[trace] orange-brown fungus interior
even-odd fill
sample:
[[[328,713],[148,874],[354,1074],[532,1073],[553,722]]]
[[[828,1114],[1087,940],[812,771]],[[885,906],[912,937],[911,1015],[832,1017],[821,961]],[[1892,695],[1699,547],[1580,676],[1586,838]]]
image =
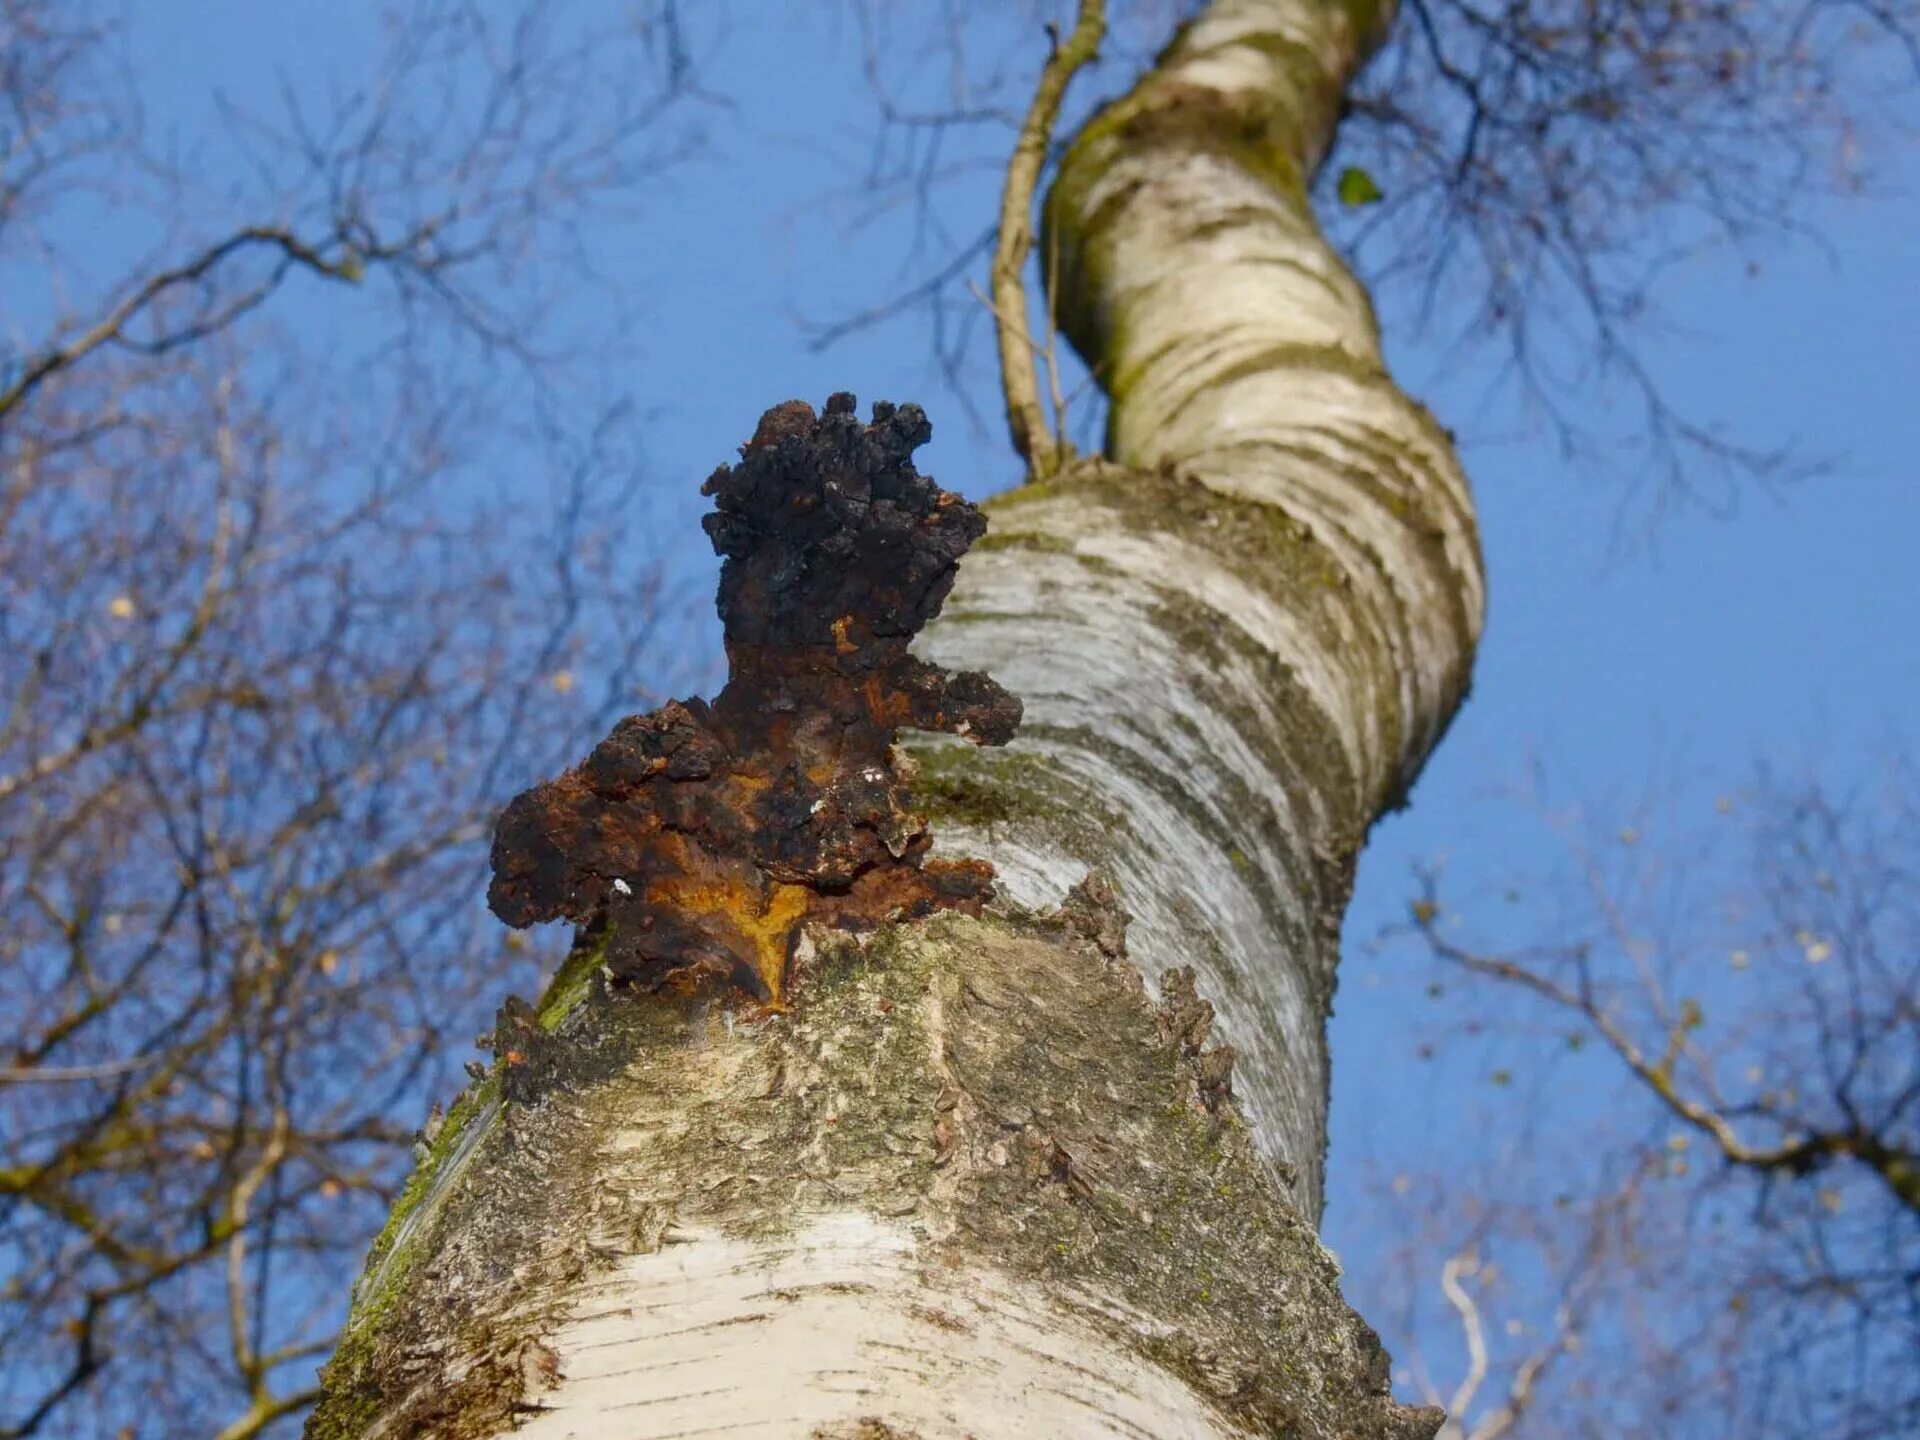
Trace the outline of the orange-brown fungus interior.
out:
[[[837,394],[820,415],[798,400],[767,411],[737,465],[719,467],[703,488],[716,502],[703,524],[723,561],[718,600],[731,674],[712,704],[694,698],[622,720],[579,766],[516,797],[496,825],[489,905],[515,928],[560,918],[611,930],[604,959],[616,977],[647,986],[725,981],[760,999],[779,1001],[798,928],[808,919],[857,928],[946,907],[978,909],[993,878],[985,862],[931,860],[925,819],[911,810],[907,768],[891,748],[900,727],[952,731],[980,744],[1005,744],[1019,722],[1021,703],[984,674],[947,672],[907,654],[908,643],[946,600],[959,558],[987,526],[975,507],[916,472],[910,455],[932,432],[919,407],[875,404],[870,424],[858,420],[852,395]]]

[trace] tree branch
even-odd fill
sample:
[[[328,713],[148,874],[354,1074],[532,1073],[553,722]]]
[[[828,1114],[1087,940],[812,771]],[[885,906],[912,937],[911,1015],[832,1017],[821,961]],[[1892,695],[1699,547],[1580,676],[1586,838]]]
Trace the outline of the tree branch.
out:
[[[1041,74],[1008,165],[999,210],[998,236],[991,272],[991,292],[1008,423],[1013,447],[1036,478],[1056,470],[1064,457],[1063,440],[1050,432],[1042,405],[1030,331],[1024,269],[1034,244],[1032,213],[1035,191],[1065,93],[1075,73],[1095,59],[1105,31],[1105,0],[1080,0],[1075,26],[1063,45],[1055,28],[1048,27],[1053,50]]]

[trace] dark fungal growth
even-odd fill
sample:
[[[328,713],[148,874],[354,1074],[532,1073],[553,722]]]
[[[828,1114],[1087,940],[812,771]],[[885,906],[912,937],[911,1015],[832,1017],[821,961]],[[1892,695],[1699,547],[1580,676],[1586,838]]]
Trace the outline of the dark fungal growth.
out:
[[[622,720],[579,766],[516,797],[496,824],[489,905],[514,928],[560,918],[608,930],[604,961],[616,977],[651,986],[728,982],[761,999],[779,999],[794,939],[805,920],[858,927],[953,906],[975,912],[991,890],[992,870],[985,862],[931,860],[926,820],[910,808],[911,764],[891,748],[901,727],[953,732],[980,744],[1006,744],[1020,720],[1020,702],[982,673],[951,673],[907,654],[908,643],[945,603],[961,556],[987,529],[977,508],[916,472],[910,455],[932,432],[919,406],[875,403],[871,424],[859,421],[852,395],[834,394],[820,416],[799,400],[767,410],[737,465],[719,467],[702,488],[716,503],[703,524],[723,562],[717,601],[731,673],[712,704],[694,698]]]

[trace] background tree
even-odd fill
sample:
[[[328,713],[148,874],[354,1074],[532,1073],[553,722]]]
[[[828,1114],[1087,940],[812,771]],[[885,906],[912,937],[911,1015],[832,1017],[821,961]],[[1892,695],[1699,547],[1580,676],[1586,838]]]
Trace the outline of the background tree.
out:
[[[499,972],[532,974],[537,958],[473,924],[490,816],[504,792],[632,701],[639,678],[671,666],[670,595],[631,532],[638,474],[629,417],[569,373],[605,357],[549,347],[554,289],[584,278],[569,258],[569,229],[634,192],[686,145],[681,62],[648,60],[663,32],[523,9],[438,3],[398,11],[365,86],[320,109],[292,76],[275,119],[228,104],[224,134],[252,169],[237,189],[216,189],[148,123],[141,89],[104,8],[10,0],[0,8],[0,277],[9,333],[0,348],[0,1087],[0,1435],[255,1433],[306,1408],[340,1314],[337,1294],[408,1164],[413,1096],[447,1088],[451,1041],[477,1027]],[[515,510],[487,470],[503,452],[547,476],[550,510]]]
[[[1467,1385],[1429,1390],[1454,1411],[1461,1434],[1741,1433],[1882,1436],[1906,1433],[1920,1414],[1913,1299],[1920,1284],[1920,1217],[1913,1177],[1919,1147],[1920,1017],[1915,1014],[1916,816],[1910,766],[1889,758],[1874,785],[1850,792],[1768,771],[1715,795],[1694,784],[1650,802],[1609,826],[1578,812],[1553,814],[1565,861],[1487,895],[1455,897],[1430,873],[1392,950],[1425,952],[1430,963],[1407,970],[1434,990],[1430,1047],[1469,1050],[1495,1081],[1482,1123],[1523,1143],[1497,1175],[1457,1150],[1430,1175],[1416,1155],[1381,1188],[1380,1210],[1426,1216],[1397,1258],[1368,1279],[1405,1306],[1450,1305],[1468,1336]],[[1454,1253],[1436,1297],[1402,1277],[1433,1272],[1412,1255]],[[1551,931],[1527,941],[1524,929],[1555,915]]]

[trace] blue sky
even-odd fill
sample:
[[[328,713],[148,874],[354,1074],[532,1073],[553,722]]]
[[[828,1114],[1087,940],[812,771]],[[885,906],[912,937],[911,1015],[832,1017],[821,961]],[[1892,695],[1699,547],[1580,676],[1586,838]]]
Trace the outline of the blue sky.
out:
[[[1391,355],[1405,382],[1461,433],[1481,512],[1493,607],[1472,698],[1404,813],[1382,824],[1365,859],[1348,935],[1358,943],[1404,909],[1411,864],[1444,851],[1463,890],[1485,889],[1540,854],[1539,819],[1500,795],[1538,762],[1555,797],[1601,812],[1661,791],[1736,784],[1760,758],[1859,784],[1889,742],[1914,743],[1920,687],[1920,484],[1920,299],[1912,237],[1920,232],[1920,150],[1891,146],[1872,202],[1815,201],[1797,219],[1828,242],[1765,254],[1759,275],[1707,259],[1672,277],[1663,293],[1679,338],[1649,353],[1675,400],[1760,444],[1790,439],[1839,458],[1832,471],[1778,498],[1751,493],[1730,519],[1683,511],[1663,523],[1653,544],[1623,552],[1614,544],[1622,494],[1612,477],[1567,466],[1546,434],[1513,433],[1490,364],[1450,368],[1440,350],[1384,316]],[[872,149],[873,107],[859,74],[856,35],[845,21],[788,19],[788,7],[734,0],[724,24],[698,34],[707,151],[655,183],[638,218],[587,237],[599,264],[632,295],[644,324],[631,339],[631,372],[614,378],[647,410],[646,457],[663,545],[689,577],[709,575],[712,561],[696,525],[698,484],[774,401],[839,391],[925,403],[937,429],[922,468],[977,497],[1017,476],[998,433],[971,430],[931,361],[926,324],[910,317],[816,351],[802,322],[835,320],[882,300],[912,274],[910,214],[895,210],[861,221],[856,183]],[[370,53],[377,9],[363,0],[206,1],[133,7],[133,54],[161,121],[189,138],[208,122],[211,87],[264,102],[276,70],[312,87]],[[1422,1020],[1417,986],[1378,982],[1375,961],[1355,958],[1334,1021],[1335,1091],[1328,1238],[1356,1267],[1371,1237],[1342,1223],[1361,1184],[1447,1117],[1466,1114],[1470,1063],[1440,1085],[1408,1086],[1409,1050]],[[986,219],[995,179],[982,171],[949,190],[946,213]],[[979,409],[994,415],[993,377],[981,345],[969,380]],[[1594,396],[1595,427],[1619,422],[1621,397]],[[697,655],[715,639],[711,626],[687,641]]]

